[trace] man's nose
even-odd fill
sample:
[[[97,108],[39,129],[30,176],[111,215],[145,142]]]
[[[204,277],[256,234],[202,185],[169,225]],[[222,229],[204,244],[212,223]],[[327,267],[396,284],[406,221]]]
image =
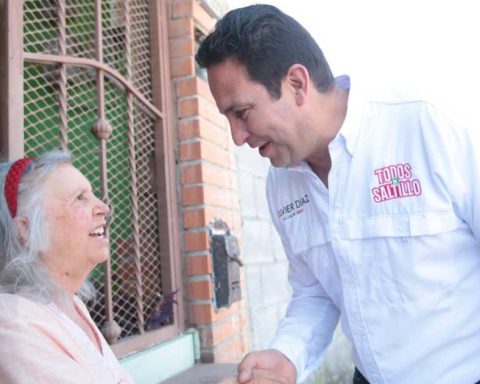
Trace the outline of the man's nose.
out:
[[[230,121],[231,132],[234,143],[238,146],[242,146],[247,140],[250,135],[247,130],[242,123],[233,121]]]

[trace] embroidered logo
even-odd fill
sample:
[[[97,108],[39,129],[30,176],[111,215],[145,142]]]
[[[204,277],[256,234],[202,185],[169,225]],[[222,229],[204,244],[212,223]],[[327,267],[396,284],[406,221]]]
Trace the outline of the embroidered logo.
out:
[[[402,164],[390,165],[382,168],[376,169],[373,172],[377,179],[379,186],[372,188],[372,195],[374,202],[379,203],[394,199],[409,197],[420,196],[422,192],[420,180],[416,179],[413,179],[412,166],[408,163]]]
[[[284,221],[289,219],[304,212],[305,208],[305,205],[310,203],[308,194],[306,194],[301,197],[287,204],[277,211],[278,218]]]

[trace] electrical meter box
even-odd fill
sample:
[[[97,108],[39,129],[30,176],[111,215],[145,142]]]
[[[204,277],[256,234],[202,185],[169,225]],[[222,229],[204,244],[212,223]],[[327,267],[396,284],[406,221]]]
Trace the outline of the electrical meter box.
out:
[[[209,230],[214,278],[213,278],[216,308],[228,307],[234,302],[241,300],[240,272],[240,268],[243,264],[239,257],[240,251],[237,238],[231,234],[228,226],[221,218],[217,218],[209,224]]]

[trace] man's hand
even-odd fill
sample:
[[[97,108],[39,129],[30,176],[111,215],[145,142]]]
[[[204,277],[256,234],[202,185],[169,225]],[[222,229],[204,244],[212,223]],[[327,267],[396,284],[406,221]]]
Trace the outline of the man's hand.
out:
[[[237,379],[239,384],[296,384],[296,369],[292,362],[280,352],[276,350],[271,349],[268,350],[253,352],[246,355],[237,368],[238,374],[238,378]]]

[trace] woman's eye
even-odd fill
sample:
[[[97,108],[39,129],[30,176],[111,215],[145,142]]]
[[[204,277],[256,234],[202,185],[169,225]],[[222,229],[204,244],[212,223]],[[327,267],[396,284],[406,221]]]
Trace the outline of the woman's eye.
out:
[[[81,201],[86,200],[86,198],[85,194],[81,193],[83,194],[78,195],[76,199],[77,200]]]

